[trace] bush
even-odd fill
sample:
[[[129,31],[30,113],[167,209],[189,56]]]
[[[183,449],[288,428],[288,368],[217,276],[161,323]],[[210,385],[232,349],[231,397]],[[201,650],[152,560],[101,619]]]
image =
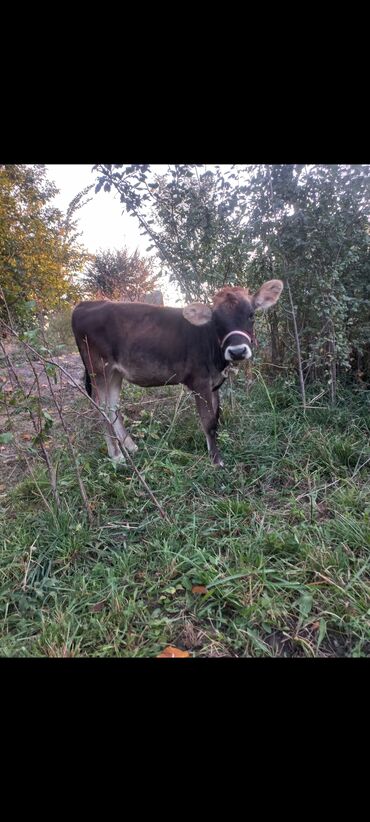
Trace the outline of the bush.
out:
[[[45,330],[45,335],[49,346],[53,353],[60,353],[58,346],[65,346],[66,351],[74,351],[76,347],[75,341],[71,326],[72,306],[66,305],[49,314]]]

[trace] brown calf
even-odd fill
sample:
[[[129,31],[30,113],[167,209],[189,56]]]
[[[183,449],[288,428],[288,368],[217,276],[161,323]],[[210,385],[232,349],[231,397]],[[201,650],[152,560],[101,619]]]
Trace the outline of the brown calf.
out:
[[[119,409],[119,402],[122,379],[143,387],[184,384],[194,395],[211,458],[214,464],[224,466],[216,444],[216,435],[219,416],[219,389],[225,378],[225,369],[233,362],[252,357],[254,314],[256,310],[269,308],[277,302],[284,285],[280,280],[269,280],[253,295],[244,287],[225,287],[215,294],[212,306],[194,303],[183,308],[162,307],[140,303],[119,303],[108,301],[84,302],[77,305],[72,315],[72,328],[85,368],[86,391],[91,395],[94,388],[95,400],[107,409],[114,433],[107,427],[106,438],[109,455],[114,460],[121,459],[121,453],[117,440],[130,452],[136,451],[137,447],[126,430]]]

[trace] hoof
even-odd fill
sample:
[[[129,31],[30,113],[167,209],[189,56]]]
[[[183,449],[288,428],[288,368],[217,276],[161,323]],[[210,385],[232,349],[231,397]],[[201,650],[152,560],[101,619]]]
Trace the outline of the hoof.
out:
[[[121,452],[121,454],[114,456],[110,458],[113,465],[116,466],[120,465],[124,465],[126,464],[126,460],[123,454]]]
[[[137,452],[138,451],[138,447],[133,441],[131,438],[132,437],[128,437],[124,440],[123,445],[127,450],[129,453],[133,454]]]

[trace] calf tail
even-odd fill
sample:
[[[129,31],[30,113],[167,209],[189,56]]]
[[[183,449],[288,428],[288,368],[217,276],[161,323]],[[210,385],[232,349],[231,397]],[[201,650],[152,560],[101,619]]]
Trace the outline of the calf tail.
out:
[[[86,366],[86,365],[83,354],[82,348],[76,333],[74,331],[75,335],[76,342],[85,370],[85,388],[87,393],[91,398],[92,396],[92,384],[90,375]],[[73,323],[72,326],[73,328]]]
[[[87,394],[91,397],[92,395],[92,385],[90,376],[86,367],[85,368],[85,386]]]

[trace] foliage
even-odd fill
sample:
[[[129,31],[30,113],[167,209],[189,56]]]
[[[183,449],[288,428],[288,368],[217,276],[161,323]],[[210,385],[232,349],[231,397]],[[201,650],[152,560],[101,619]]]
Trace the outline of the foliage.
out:
[[[370,380],[370,234],[370,167],[362,165],[312,165],[294,164],[235,166],[230,169],[215,166],[212,170],[200,165],[170,165],[166,174],[154,175],[149,166],[96,165],[99,176],[96,190],[116,188],[127,211],[136,217],[186,299],[207,299],[215,289],[227,283],[248,285],[254,290],[266,279],[277,277],[290,282],[299,331],[305,379],[323,378],[330,383],[352,365],[359,378],[366,372]],[[291,309],[285,294],[275,309],[268,313],[260,326],[267,326],[273,365],[295,368],[298,363],[293,331]]]
[[[96,299],[105,298],[128,301],[137,301],[156,286],[156,277],[153,272],[152,260],[141,257],[137,250],[131,255],[126,247],[120,250],[100,250],[95,256],[85,270],[84,281],[86,292],[90,297]]]
[[[99,165],[94,168],[101,175],[96,186],[97,193],[103,185],[105,191],[109,191],[112,186],[119,192],[121,200],[127,211],[138,219],[143,233],[150,237],[151,243],[147,250],[156,249],[164,271],[172,281],[176,281],[187,300],[207,298],[219,285],[237,283],[246,253],[241,240],[241,226],[243,215],[242,189],[236,190],[227,178],[236,179],[237,175],[232,172],[224,176],[219,166],[213,172],[196,165],[179,165],[169,166],[168,173],[161,175],[154,175],[149,166],[132,165],[124,167],[116,163],[115,165]]]
[[[62,351],[76,351],[76,344],[71,325],[72,309],[71,304],[65,303],[56,310],[48,313],[48,318],[47,325],[44,332],[47,344],[52,353],[59,353]]]
[[[351,352],[354,347],[363,350],[369,337],[370,279],[370,251],[369,222],[370,214],[369,167],[357,166],[315,166],[282,165],[253,167],[251,175],[248,230],[254,250],[248,270],[253,280],[270,276],[278,276],[290,281],[300,329],[300,343],[306,375],[331,377],[331,361],[345,368],[349,366]],[[291,320],[284,301],[268,317],[276,362],[283,364],[295,362],[296,353],[292,345]]]
[[[156,657],[170,645],[193,656],[256,656],[349,657],[370,655],[369,596],[369,410],[363,394],[342,391],[335,410],[312,405],[304,417],[296,392],[280,380],[267,389],[259,378],[254,381],[246,403],[244,377],[241,372],[236,383],[234,412],[224,401],[224,423],[220,433],[228,467],[221,479],[207,460],[202,432],[198,429],[190,398],[181,398],[181,388],[150,392],[157,405],[143,405],[143,390],[128,386],[130,426],[141,440],[137,463],[168,512],[172,524],[163,521],[128,468],[116,472],[96,446],[96,434],[88,436],[79,419],[75,433],[84,480],[96,514],[96,524],[90,528],[80,501],[74,468],[53,427],[56,440],[49,453],[58,455],[58,489],[67,510],[56,517],[43,509],[34,479],[22,476],[16,486],[0,489],[1,560],[2,582],[0,597],[1,620],[0,651],[1,656],[75,656]],[[39,489],[52,500],[45,468],[41,464],[35,468]]]
[[[14,165],[0,165],[0,282],[12,317],[24,324],[29,324],[30,307],[43,312],[61,305],[63,300],[75,300],[79,292],[76,276],[86,261],[87,255],[78,243],[73,213],[80,204],[86,190],[79,195],[72,204],[66,216],[50,204],[57,191],[55,186],[47,180],[44,165],[29,166],[18,164]],[[5,305],[0,303],[0,316],[6,318]]]

